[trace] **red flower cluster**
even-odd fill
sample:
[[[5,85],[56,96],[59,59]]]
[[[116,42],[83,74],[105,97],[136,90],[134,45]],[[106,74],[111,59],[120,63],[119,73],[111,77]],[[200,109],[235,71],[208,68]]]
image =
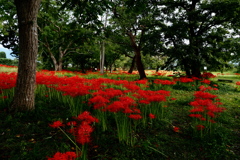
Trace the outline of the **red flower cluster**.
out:
[[[197,125],[196,128],[198,130],[202,130],[206,127],[203,125]]]
[[[17,68],[17,66],[13,66],[0,64],[0,67],[13,68]]]
[[[164,80],[159,79],[155,79],[154,82],[156,84],[168,85],[172,85],[176,84],[174,81]]]
[[[237,84],[235,85],[240,85],[240,81],[239,81],[235,83]]]
[[[209,79],[207,78],[215,78],[216,76],[209,72],[204,72],[201,76],[201,77]]]
[[[190,110],[191,114],[188,116],[200,119],[202,121],[206,121],[206,120],[213,123],[216,122],[211,118],[215,118],[217,113],[220,113],[224,111],[225,109],[224,107],[220,107],[218,106],[223,104],[222,103],[217,101],[217,99],[214,99],[218,96],[214,95],[213,95],[207,92],[200,91],[196,91],[194,95],[195,96],[195,100],[191,102],[190,103],[191,106],[193,106],[193,109]]]
[[[77,156],[75,152],[72,152],[68,151],[70,152],[61,153],[59,152],[55,153],[55,154],[52,158],[48,157],[48,160],[74,160],[78,157]]]
[[[205,79],[201,81],[201,83],[210,84],[212,82],[210,80],[206,79]]]
[[[14,88],[16,84],[16,80],[17,74],[16,72],[9,73],[1,72],[0,75],[0,91],[4,90],[5,89],[9,89]]]
[[[62,122],[60,121],[56,121],[51,124],[48,125],[53,128],[57,128],[63,126],[64,126]]]
[[[194,82],[196,79],[197,81],[197,79],[193,77],[194,78],[183,77],[179,77],[181,78],[175,78],[174,81],[179,81],[183,83],[187,83]]]
[[[90,141],[90,136],[94,129],[92,128],[91,124],[95,122],[98,123],[99,121],[98,119],[90,115],[90,112],[86,111],[85,111],[77,117],[75,118],[77,121],[76,125],[69,131],[72,132],[76,139],[76,143],[77,142],[83,145],[83,144],[91,142]]]
[[[150,119],[155,119],[156,117],[154,114],[150,113],[149,116]]]
[[[205,91],[218,90],[218,88],[214,88],[210,86],[206,87],[202,85],[200,86],[199,87],[200,91],[204,92]],[[215,86],[217,86],[216,84]]]
[[[98,119],[90,115],[90,112],[86,111],[83,112],[83,113],[73,119],[77,120],[75,121],[71,121],[67,123],[67,126],[71,126],[71,129],[68,131],[71,133],[75,136],[76,140],[76,142],[82,144],[89,143],[90,141],[90,136],[94,129],[92,128],[91,124],[95,122],[98,123],[99,121]],[[65,125],[60,121],[56,121],[49,125],[49,126],[53,128],[57,128]]]

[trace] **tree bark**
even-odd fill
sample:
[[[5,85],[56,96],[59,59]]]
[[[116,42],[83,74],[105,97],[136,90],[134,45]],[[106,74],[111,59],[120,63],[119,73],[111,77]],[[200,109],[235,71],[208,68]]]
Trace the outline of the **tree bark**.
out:
[[[135,55],[132,59],[132,63],[128,72],[130,75],[133,71],[135,66],[136,61],[136,57]]]
[[[135,53],[136,63],[137,69],[139,73],[140,79],[144,79],[147,78],[145,72],[143,64],[141,58],[141,46],[139,46],[136,44],[135,37],[132,33],[133,32],[128,32],[127,35],[129,36],[131,43],[131,45]]]
[[[38,44],[37,23],[37,19],[38,11],[40,6],[41,0],[15,0],[15,5],[17,9],[18,22],[19,32],[19,58],[18,73],[16,85],[14,94],[14,98],[10,109],[16,111],[24,111],[33,110],[35,107],[35,94],[34,96],[36,77],[36,65],[38,50]]]

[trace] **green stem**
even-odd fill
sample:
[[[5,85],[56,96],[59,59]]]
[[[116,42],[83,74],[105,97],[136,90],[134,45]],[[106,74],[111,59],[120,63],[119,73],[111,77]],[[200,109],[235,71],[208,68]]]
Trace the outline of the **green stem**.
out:
[[[81,150],[78,146],[71,138],[71,137],[68,136],[64,130],[63,130],[59,127],[58,127],[66,136],[76,147],[78,149],[79,149],[80,152]]]

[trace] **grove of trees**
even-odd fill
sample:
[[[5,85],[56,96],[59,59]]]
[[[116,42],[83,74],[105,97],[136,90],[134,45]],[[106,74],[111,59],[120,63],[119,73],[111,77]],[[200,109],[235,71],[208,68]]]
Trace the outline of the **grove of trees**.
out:
[[[134,69],[138,70],[140,79],[146,78],[145,68],[157,69],[177,69],[186,71],[187,76],[191,76],[200,77],[205,66],[213,70],[220,70],[225,67],[230,67],[231,64],[239,64],[240,54],[239,32],[240,0],[147,0],[102,0],[98,1],[92,0],[37,0],[33,1],[27,0],[2,0],[0,3],[0,41],[3,46],[13,50],[13,54],[19,58],[19,62],[18,77],[15,96],[12,106],[12,110],[29,110],[34,109],[34,91],[36,67],[36,62],[39,61],[42,68],[54,70],[58,71],[66,68],[70,65],[84,72],[88,69],[99,68],[103,74],[105,68],[111,71],[117,68],[124,68],[127,66],[130,74]]]

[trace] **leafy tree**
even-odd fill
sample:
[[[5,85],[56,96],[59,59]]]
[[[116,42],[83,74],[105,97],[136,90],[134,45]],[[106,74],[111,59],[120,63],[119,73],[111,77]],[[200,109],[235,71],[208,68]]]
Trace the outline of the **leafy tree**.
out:
[[[17,18],[16,15],[16,8],[14,4],[14,0],[1,0],[0,3],[0,41],[2,45],[6,48],[13,50],[15,52],[17,51],[18,41],[19,41],[18,36]]]
[[[149,37],[153,36],[151,31],[160,26],[161,23],[155,19],[155,11],[157,10],[152,1],[124,1],[120,0],[118,1],[114,1],[114,4],[112,8],[113,13],[112,24],[114,27],[113,32],[115,35],[114,41],[122,45],[127,46],[127,45],[131,47],[133,52],[134,52],[134,56],[131,58],[136,62],[136,66],[140,76],[140,79],[147,78],[145,73],[144,68],[142,61],[142,53],[145,49],[146,51],[146,47],[149,41]],[[124,41],[119,41],[119,37],[123,37],[120,39],[124,39]]]
[[[40,36],[39,38],[41,46],[41,50],[43,58],[43,61],[46,61],[50,56],[54,66],[54,70],[62,70],[64,59],[64,57],[66,61],[66,56],[70,53],[76,52],[77,49],[93,35],[92,31],[88,29],[82,28],[81,25],[77,21],[72,15],[70,11],[65,9],[61,9],[62,5],[60,5],[54,1],[44,1],[43,6],[42,4],[41,12],[39,16],[39,24]]]
[[[0,53],[0,58],[6,58],[6,53],[2,51]]]
[[[162,13],[161,17],[166,21],[165,28],[164,26],[162,30],[166,40],[165,43],[166,49],[165,53],[169,56],[169,64],[176,62],[186,71],[187,75],[192,76],[200,77],[202,69],[204,65],[213,66],[220,66],[231,60],[227,57],[230,57],[229,42],[228,34],[229,26],[228,24],[233,20],[235,16],[230,12],[234,13],[239,5],[239,1],[223,1],[219,0],[207,1],[196,0],[184,1],[180,0],[174,1],[166,0],[159,3],[162,7]]]

